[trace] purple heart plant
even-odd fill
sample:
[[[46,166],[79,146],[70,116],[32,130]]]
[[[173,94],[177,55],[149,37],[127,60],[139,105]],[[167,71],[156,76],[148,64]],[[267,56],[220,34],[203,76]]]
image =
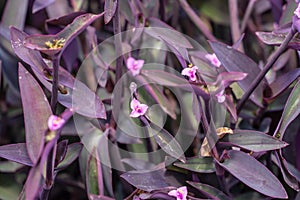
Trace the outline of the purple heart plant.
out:
[[[124,199],[128,200],[161,199],[171,200],[204,199],[300,199],[300,115],[300,70],[299,65],[300,35],[300,2],[293,0],[202,1],[192,0],[157,0],[153,1],[139,0],[4,0],[0,7],[0,177],[0,199],[7,200],[17,199],[36,200],[58,199],[99,200]]]

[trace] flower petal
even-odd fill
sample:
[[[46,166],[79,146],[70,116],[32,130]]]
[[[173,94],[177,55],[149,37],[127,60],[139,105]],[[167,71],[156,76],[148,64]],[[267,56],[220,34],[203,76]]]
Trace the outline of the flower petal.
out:
[[[188,68],[186,68],[182,70],[181,74],[185,76],[189,76],[190,74],[190,70],[192,69]]]
[[[186,186],[181,186],[183,187],[180,187],[177,189],[183,192],[182,194],[185,196],[187,196],[188,193],[187,188]]]
[[[130,117],[136,118],[140,116],[141,116],[141,114],[135,110],[132,110],[131,114],[130,112]]]
[[[147,112],[148,108],[149,107],[145,104],[140,104],[139,107],[141,109],[140,114],[143,115]]]
[[[168,192],[168,195],[171,196],[177,197],[177,190],[172,190]]]
[[[126,65],[129,70],[133,68],[132,67],[134,66],[135,59],[133,57],[129,57],[126,62]]]
[[[205,56],[211,63],[212,64],[217,67],[220,67],[221,65],[221,63],[217,57],[216,54],[212,53],[214,54],[206,54]]]
[[[299,18],[300,18],[300,4],[298,4],[298,6],[294,12],[295,15]]]
[[[52,131],[58,130],[59,129],[64,125],[65,121],[65,120],[55,115],[51,115],[48,120],[48,128]]]
[[[136,62],[136,68],[142,69],[140,68],[142,68],[144,64],[144,60],[136,60],[137,64]]]
[[[133,98],[130,104],[131,109],[133,109],[133,110],[140,105],[140,103],[137,99]]]
[[[141,70],[141,68],[139,69],[130,69],[131,72],[133,76],[135,76],[139,74]]]

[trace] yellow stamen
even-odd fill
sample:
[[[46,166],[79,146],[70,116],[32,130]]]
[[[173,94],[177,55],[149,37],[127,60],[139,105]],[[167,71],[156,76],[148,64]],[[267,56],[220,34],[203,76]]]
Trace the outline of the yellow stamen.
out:
[[[45,42],[46,47],[49,49],[59,49],[63,47],[65,43],[65,39],[61,38],[59,39],[54,39],[51,41],[49,41]]]

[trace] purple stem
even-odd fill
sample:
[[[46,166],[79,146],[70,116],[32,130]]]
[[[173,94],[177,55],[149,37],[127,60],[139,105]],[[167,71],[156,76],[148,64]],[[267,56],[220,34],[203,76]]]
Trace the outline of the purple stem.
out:
[[[54,162],[57,144],[56,143],[49,153],[47,158],[46,167],[46,179],[40,197],[41,200],[47,200],[49,196],[50,191],[53,185],[54,179]],[[51,105],[52,113],[56,115],[56,109],[58,98],[58,86],[59,80],[58,75],[59,65],[61,54],[57,55],[52,56],[53,67],[53,79],[52,86]]]
[[[217,40],[211,33],[207,26],[205,24],[200,18],[194,11],[187,2],[186,0],[179,0],[180,4],[183,9],[194,23],[197,27],[205,36],[208,40],[215,41]]]
[[[54,115],[56,112],[56,108],[58,96],[58,81],[59,83],[58,76],[58,70],[59,66],[60,56],[56,55],[54,55],[52,59],[53,65],[53,80],[52,87],[51,104],[51,108]]]
[[[249,18],[253,9],[254,5],[257,0],[250,0],[246,9],[246,11],[244,17],[242,21],[241,29],[241,33],[243,33],[244,32]]]
[[[233,43],[239,40],[240,36],[241,36],[241,32],[239,26],[238,9],[238,4],[237,0],[230,0],[228,1],[229,5],[230,15],[231,27],[230,25],[231,29],[232,41]],[[239,50],[243,51],[243,47],[242,44],[239,48]]]
[[[237,106],[237,114],[239,114],[241,110],[245,103],[256,88],[263,79],[267,73],[268,72],[279,57],[286,49],[288,44],[297,32],[293,27],[292,27],[283,42],[275,52],[270,58],[266,64],[263,69],[258,75],[252,83],[249,88],[238,103]]]
[[[122,42],[121,33],[120,19],[119,15],[120,11],[119,4],[120,6],[119,1],[117,1],[116,10],[114,14],[113,21],[114,42],[115,47],[116,63],[115,83],[116,85],[120,79],[122,75],[122,66],[123,62],[122,49]],[[110,124],[111,126],[115,126],[118,120],[117,118],[119,114],[119,106],[115,107],[117,108],[113,108],[114,110],[114,114],[111,119]],[[115,101],[118,101],[117,105],[119,104],[122,97],[122,93],[120,92],[116,92],[114,97]]]

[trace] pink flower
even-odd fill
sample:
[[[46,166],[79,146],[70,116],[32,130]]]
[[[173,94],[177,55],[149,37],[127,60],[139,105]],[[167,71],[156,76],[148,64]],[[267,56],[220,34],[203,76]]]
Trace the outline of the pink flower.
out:
[[[133,76],[135,76],[139,74],[141,69],[142,68],[144,64],[144,60],[135,60],[133,57],[129,57],[126,62],[126,63],[128,70],[130,70]]]
[[[134,117],[135,118],[143,115],[147,112],[148,106],[146,104],[142,104],[137,100],[134,98],[131,102],[130,106],[132,110],[131,114],[130,112],[130,117]]]
[[[221,65],[221,63],[215,54],[214,53],[212,54],[206,54],[205,56],[211,63],[213,65],[217,67],[220,67]]]
[[[294,13],[300,20],[300,4],[298,4],[298,6],[294,12]]]
[[[182,70],[181,74],[187,76],[188,76],[191,81],[195,81],[197,80],[196,73],[198,69],[198,67],[196,66],[192,66],[194,67],[188,67]]]
[[[65,120],[55,115],[51,115],[48,120],[48,128],[52,131],[58,130],[59,129],[64,125],[65,121]]]
[[[221,91],[214,96],[216,96],[219,103],[223,103],[225,101],[226,97],[224,93],[224,90]]]
[[[182,187],[177,188],[179,189],[171,190],[168,194],[169,196],[173,196],[177,198],[177,200],[185,200],[187,199],[187,195],[188,193],[187,188],[186,186],[182,186]]]

